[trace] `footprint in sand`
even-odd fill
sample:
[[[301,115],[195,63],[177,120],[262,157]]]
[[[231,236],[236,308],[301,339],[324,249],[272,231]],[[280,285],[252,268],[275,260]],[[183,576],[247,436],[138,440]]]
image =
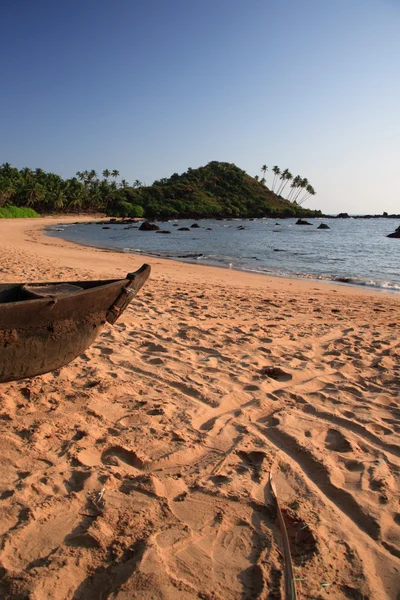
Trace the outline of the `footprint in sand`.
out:
[[[102,355],[112,355],[114,352],[114,350],[110,348],[99,348]]]
[[[284,370],[279,367],[263,367],[260,371],[261,376],[266,376],[277,381],[282,382],[288,381],[292,379],[292,375],[284,371]]]
[[[151,342],[146,342],[142,344],[142,347],[146,347],[147,351],[151,353],[157,352],[168,353],[168,349],[160,344],[158,344]]]
[[[253,472],[252,478],[256,481],[259,481],[261,476],[263,462],[266,457],[266,453],[259,451],[251,451],[249,452],[242,450],[236,452],[237,456],[242,460],[246,468],[250,466],[252,468]]]
[[[136,453],[132,450],[126,449],[120,446],[112,446],[103,452],[101,458],[103,464],[109,465],[113,465],[118,466],[121,462],[129,466],[139,470],[143,469],[144,465],[144,461],[138,457]]]
[[[92,472],[90,471],[76,471],[71,474],[70,480],[64,482],[66,488],[68,493],[73,492],[79,492],[83,490],[85,482],[91,476]]]
[[[258,391],[260,390],[259,386],[253,384],[249,384],[243,388],[245,392],[246,391],[250,392],[254,391]]]
[[[393,430],[390,429],[384,426],[377,423],[369,423],[368,425],[371,430],[375,433],[379,435],[390,435],[394,433]]]
[[[160,358],[152,358],[146,362],[150,363],[148,364],[156,365],[160,365],[164,364],[164,361]]]
[[[143,412],[144,411],[136,411],[122,418],[117,422],[124,428],[132,426],[143,425],[149,422],[149,420]]]
[[[290,545],[293,549],[293,555],[292,553],[293,562],[297,565],[304,566],[304,562],[311,560],[318,551],[317,542],[317,538],[307,523],[306,523],[290,509],[283,509],[282,512],[283,517],[286,527],[288,536],[290,541]]]
[[[326,436],[325,441],[326,448],[333,451],[338,452],[348,452],[352,451],[352,447],[350,443],[347,439],[339,430],[333,429],[329,429]]]
[[[364,470],[364,466],[363,463],[357,460],[349,460],[345,462],[345,466],[348,471],[353,472],[360,472]]]
[[[15,492],[14,490],[7,490],[0,493],[0,500],[4,500],[13,496]]]

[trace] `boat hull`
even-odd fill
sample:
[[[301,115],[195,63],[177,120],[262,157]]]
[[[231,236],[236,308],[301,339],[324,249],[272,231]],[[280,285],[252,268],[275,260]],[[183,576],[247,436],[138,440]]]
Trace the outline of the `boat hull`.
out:
[[[91,286],[73,294],[67,294],[59,298],[46,297],[16,302],[0,303],[0,383],[31,377],[53,371],[69,363],[86,350],[94,341],[107,321],[114,323],[148,278],[151,268],[145,264],[139,271],[122,280],[98,282],[70,282],[77,285]],[[5,294],[13,286],[0,286]]]

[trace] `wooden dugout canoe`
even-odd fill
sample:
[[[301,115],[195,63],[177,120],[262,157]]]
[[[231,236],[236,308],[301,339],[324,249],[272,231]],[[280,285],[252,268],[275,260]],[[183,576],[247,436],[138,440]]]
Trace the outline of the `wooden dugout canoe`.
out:
[[[144,264],[138,271],[128,274],[125,279],[115,280],[21,284],[0,284],[0,383],[26,378],[50,372],[67,364],[87,349],[93,342],[106,322],[113,325],[149,277],[151,266]]]

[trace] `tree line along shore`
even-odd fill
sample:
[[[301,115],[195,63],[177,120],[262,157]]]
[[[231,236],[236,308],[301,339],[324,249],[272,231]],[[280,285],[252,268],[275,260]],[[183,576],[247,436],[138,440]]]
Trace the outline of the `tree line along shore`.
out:
[[[28,168],[18,169],[5,162],[0,168],[0,210],[4,216],[33,216],[37,214],[100,212],[116,217],[173,218],[212,218],[303,217],[323,216],[321,211],[304,208],[296,198],[286,199],[266,186],[265,181],[249,175],[234,164],[212,161],[205,166],[188,170],[181,175],[174,173],[170,177],[157,180],[151,185],[144,185],[138,179],[131,184],[121,178],[118,170],[105,169],[100,176],[95,170],[78,172],[75,177],[64,179],[59,175],[39,169],[32,170]],[[282,171],[282,183],[287,183],[287,173]]]
[[[263,177],[249,175],[243,170],[231,163],[213,161],[204,166],[154,181],[152,185],[145,185],[138,179],[131,184],[121,177],[118,170],[103,169],[101,176],[94,170],[77,172],[76,176],[66,179],[38,168],[34,170],[28,168],[18,169],[6,163],[0,166],[0,217],[6,218],[25,217],[54,214],[103,213],[112,217],[157,219],[180,218],[253,218],[267,217],[276,218],[302,217],[349,218],[349,214],[325,215],[319,210],[306,209],[302,204],[317,193],[305,177],[293,177],[287,168],[281,171],[276,165],[271,170],[271,183],[266,178],[268,167],[264,164],[261,169]],[[358,215],[354,218],[371,218],[375,217],[400,218],[400,215],[384,213],[379,215]]]

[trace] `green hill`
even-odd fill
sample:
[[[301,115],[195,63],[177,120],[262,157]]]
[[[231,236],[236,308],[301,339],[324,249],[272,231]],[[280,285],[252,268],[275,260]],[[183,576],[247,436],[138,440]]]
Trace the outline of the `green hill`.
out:
[[[322,212],[305,209],[297,203],[282,198],[267,188],[262,181],[250,176],[233,164],[214,161],[202,167],[191,169],[180,175],[174,173],[171,177],[156,181],[150,186],[143,186],[137,179],[132,186],[124,179],[118,182],[119,171],[106,169],[102,172],[103,180],[94,170],[77,172],[75,177],[64,179],[55,173],[47,173],[41,169],[24,168],[19,170],[7,163],[0,166],[0,208],[4,214],[16,214],[16,210],[31,209],[40,214],[84,212],[103,212],[111,216],[159,218],[242,217],[305,217],[320,216]]]
[[[115,216],[128,216],[130,205],[141,206],[147,218],[161,218],[240,217],[244,218],[255,217],[280,217],[321,216],[321,212],[308,209],[282,198],[271,191],[263,184],[233,164],[213,161],[204,166],[194,169],[189,168],[187,172],[180,175],[176,173],[169,178],[156,181],[150,186],[145,186],[138,189],[128,188],[125,192],[126,199],[124,203],[117,202],[108,208],[108,213]]]

